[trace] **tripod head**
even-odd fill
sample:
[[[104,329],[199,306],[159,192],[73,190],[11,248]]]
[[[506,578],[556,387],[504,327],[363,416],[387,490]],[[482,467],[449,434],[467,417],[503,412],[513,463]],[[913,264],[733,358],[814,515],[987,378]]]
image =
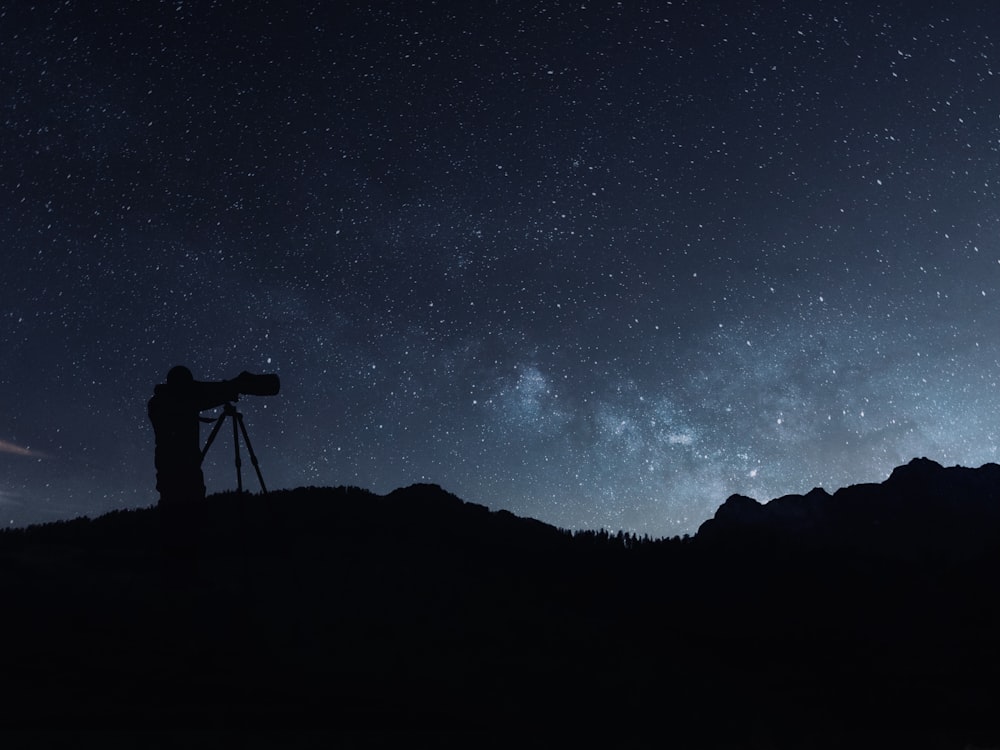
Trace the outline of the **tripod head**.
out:
[[[234,404],[230,402],[222,404],[223,412],[221,416],[234,416],[238,413]],[[199,415],[198,419],[200,423],[213,424],[217,422],[220,416],[206,417]],[[202,451],[203,458],[208,448],[208,442]]]

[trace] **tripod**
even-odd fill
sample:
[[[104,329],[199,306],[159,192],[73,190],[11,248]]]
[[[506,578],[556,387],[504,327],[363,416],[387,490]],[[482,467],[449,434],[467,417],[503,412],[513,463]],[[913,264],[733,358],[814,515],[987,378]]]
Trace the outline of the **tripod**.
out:
[[[201,455],[202,462],[216,437],[223,423],[227,417],[232,419],[235,456],[235,463],[237,479],[237,491],[243,493],[242,470],[242,462],[239,443],[239,437],[241,433],[252,463],[257,475],[263,495],[267,492],[256,455],[252,447],[243,419],[242,413],[238,411],[232,403],[228,402],[223,405],[223,412],[216,418],[203,420],[209,422],[215,422]]]

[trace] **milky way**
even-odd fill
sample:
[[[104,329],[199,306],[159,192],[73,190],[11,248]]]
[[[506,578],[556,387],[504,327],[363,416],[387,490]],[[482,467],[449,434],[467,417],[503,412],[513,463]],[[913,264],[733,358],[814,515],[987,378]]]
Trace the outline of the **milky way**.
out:
[[[990,3],[706,2],[665,3],[183,3],[16,5],[0,12],[2,264],[0,278],[0,519],[14,525],[150,505],[156,499],[146,401],[171,365],[184,362],[203,380],[230,378],[243,370],[281,374],[282,393],[240,402],[269,487],[356,484],[382,493],[414,482],[434,482],[467,499],[564,526],[624,528],[658,536],[691,532],[733,491],[761,498],[881,479],[914,456],[974,466],[996,459],[1000,226],[1000,23]],[[210,452],[206,473],[210,492],[236,486],[230,446],[223,441]]]

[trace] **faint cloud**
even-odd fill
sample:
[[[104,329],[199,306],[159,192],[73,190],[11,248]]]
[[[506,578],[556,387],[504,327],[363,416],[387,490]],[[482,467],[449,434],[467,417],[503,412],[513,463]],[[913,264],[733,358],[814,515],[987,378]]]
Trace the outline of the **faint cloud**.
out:
[[[18,495],[14,493],[0,490],[0,506],[18,506],[24,504],[18,499]]]
[[[23,447],[7,441],[0,440],[0,453],[7,453],[21,456],[39,458],[52,458],[49,454],[39,451]]]

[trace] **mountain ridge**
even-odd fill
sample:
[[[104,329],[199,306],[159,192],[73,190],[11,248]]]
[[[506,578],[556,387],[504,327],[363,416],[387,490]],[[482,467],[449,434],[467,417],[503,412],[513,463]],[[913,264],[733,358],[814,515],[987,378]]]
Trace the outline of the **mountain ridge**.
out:
[[[850,548],[889,555],[921,555],[932,551],[937,555],[967,556],[998,542],[997,529],[1000,525],[1000,466],[990,462],[978,468],[958,466],[946,467],[923,456],[895,468],[887,479],[880,483],[862,483],[838,489],[832,494],[818,487],[803,495],[785,495],[763,503],[741,495],[730,496],[719,508],[714,516],[701,524],[696,536],[703,540],[756,539],[843,549]]]

